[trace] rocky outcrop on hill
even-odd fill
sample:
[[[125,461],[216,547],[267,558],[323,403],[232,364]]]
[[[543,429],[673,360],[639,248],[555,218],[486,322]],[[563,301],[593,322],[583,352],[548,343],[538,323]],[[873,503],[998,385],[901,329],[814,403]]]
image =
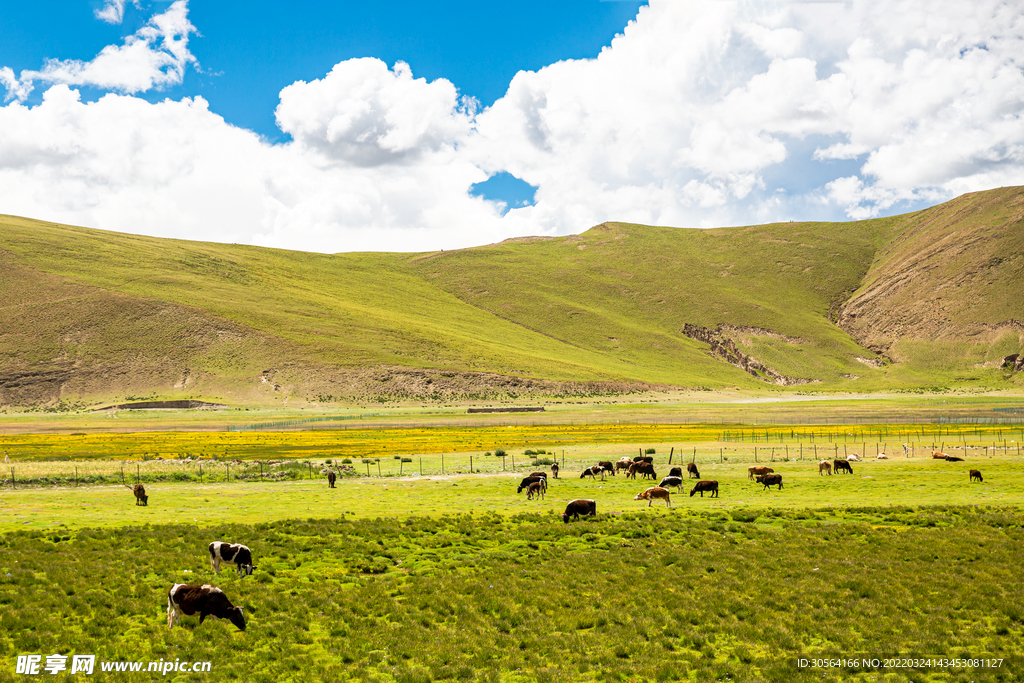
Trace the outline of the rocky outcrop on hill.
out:
[[[785,386],[797,385],[811,383],[811,379],[788,377],[769,367],[747,354],[743,353],[732,339],[724,336],[723,332],[729,330],[728,326],[719,325],[715,330],[687,323],[683,327],[682,332],[685,336],[708,344],[710,354],[742,369],[753,376],[764,381],[778,385]],[[756,330],[761,333],[772,334],[766,330]],[[752,332],[752,328],[743,328],[747,332]]]

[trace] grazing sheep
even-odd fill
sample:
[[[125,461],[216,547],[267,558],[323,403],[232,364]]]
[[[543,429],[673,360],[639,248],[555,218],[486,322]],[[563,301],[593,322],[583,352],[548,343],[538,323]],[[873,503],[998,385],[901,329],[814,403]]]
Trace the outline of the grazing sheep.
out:
[[[711,493],[711,497],[718,497],[718,482],[714,480],[703,480],[698,482],[690,492],[690,497],[693,497],[695,493],[700,492],[702,499],[705,491],[706,491]]]
[[[659,487],[651,487],[640,493],[635,496],[634,500],[649,500],[649,507],[651,507],[654,499],[665,499],[667,508],[671,506],[670,499],[670,493],[667,489]]]
[[[563,522],[568,523],[570,518],[579,519],[580,515],[596,517],[596,501],[589,499],[577,499],[569,502],[562,516]]]
[[[831,463],[827,460],[823,460],[818,463],[819,471],[819,476],[822,476],[824,474],[832,475],[832,467]]]
[[[971,469],[969,472],[969,480],[972,481],[976,480],[983,483],[983,478],[981,473],[979,470]]]

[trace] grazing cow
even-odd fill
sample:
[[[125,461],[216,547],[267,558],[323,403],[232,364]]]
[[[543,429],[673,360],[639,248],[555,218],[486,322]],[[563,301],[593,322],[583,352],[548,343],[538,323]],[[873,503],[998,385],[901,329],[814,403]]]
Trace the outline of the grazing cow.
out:
[[[227,543],[220,541],[210,542],[208,547],[212,569],[219,574],[222,561],[236,564],[237,572],[240,577],[251,575],[254,569],[251,551],[246,545]]]
[[[136,505],[148,506],[148,496],[143,485],[140,483],[135,485],[132,490],[136,500]]]
[[[969,472],[969,480],[972,481],[976,480],[983,483],[983,478],[981,473],[979,470],[971,469]]]
[[[545,484],[547,477],[547,473],[542,471],[535,471],[525,476],[532,477],[539,477],[545,479]]]
[[[179,621],[181,614],[191,616],[199,612],[201,624],[207,616],[227,619],[243,632],[246,626],[242,607],[233,605],[220,588],[209,585],[179,584],[173,584],[168,593],[168,606],[167,613],[169,630]]]
[[[683,481],[682,477],[676,476],[669,476],[664,478],[659,482],[658,486],[662,488],[667,488],[673,486],[677,488],[677,492],[681,492],[681,488]]]
[[[700,492],[702,499],[705,491],[710,492],[712,497],[718,497],[718,482],[714,480],[700,480],[690,492],[690,497],[693,497],[695,493]]]
[[[659,487],[651,487],[633,497],[635,501],[645,499],[649,501],[649,507],[651,507],[654,499],[665,499],[667,508],[671,506],[670,499],[670,493],[667,489]]]
[[[694,478],[701,479],[700,474],[695,462],[691,462],[687,464],[688,478]]]
[[[336,473],[332,471],[327,471],[327,480],[330,488],[335,488],[336,478]]]
[[[933,451],[932,456],[930,456],[934,459],[946,459],[947,455],[941,452],[937,451]]]
[[[642,478],[648,478],[655,480],[657,477],[653,464],[645,462],[635,462],[630,467],[627,477],[628,476],[635,479],[637,473],[642,474]]]
[[[517,494],[522,492],[523,489],[527,489],[532,483],[540,482],[542,486],[546,488],[546,478],[533,476],[529,476],[522,479],[517,489]]]
[[[596,465],[591,467],[587,468],[581,473],[580,478],[584,478],[588,476],[592,478],[592,479],[599,475],[603,482],[604,478],[604,469],[601,465]]]
[[[848,455],[846,459],[849,462],[860,462],[861,459],[857,453],[853,453],[853,454]]]
[[[623,458],[615,462],[615,470],[627,470],[627,477],[628,475],[628,470],[634,462],[628,458]]]
[[[678,477],[682,477],[682,467],[674,467],[671,468],[668,476]]]
[[[538,481],[530,484],[527,490],[527,500],[532,500],[535,495],[542,499],[544,496],[544,488],[542,483]]]
[[[577,519],[582,515],[587,515],[596,517],[596,501],[589,499],[577,499],[569,502],[562,516],[564,522],[568,524],[570,517]]]
[[[838,474],[842,471],[845,471],[851,474],[853,473],[852,467],[848,461],[836,459],[833,464],[834,473]]]
[[[602,461],[597,464],[613,476],[615,475],[615,468],[614,464],[610,461]]]
[[[748,480],[754,480],[756,476],[773,473],[774,469],[770,467],[764,466],[749,466],[748,469]]]
[[[951,462],[961,462],[965,459],[960,457],[947,455],[945,458],[946,461]]]
[[[551,471],[554,478],[558,478],[559,466],[556,461],[555,463],[552,463],[551,467]]]
[[[832,467],[831,463],[827,460],[823,460],[818,463],[819,471],[819,476],[822,476],[823,474],[827,474],[831,477],[832,471]]]
[[[756,481],[764,485],[764,490],[768,489],[770,486],[777,485],[780,491],[783,486],[781,474],[767,474],[758,476]]]

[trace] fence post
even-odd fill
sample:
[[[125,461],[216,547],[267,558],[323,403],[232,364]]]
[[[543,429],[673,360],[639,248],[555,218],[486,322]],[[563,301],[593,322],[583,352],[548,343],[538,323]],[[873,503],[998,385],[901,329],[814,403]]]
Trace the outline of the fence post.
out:
[[[402,476],[404,468],[404,457],[400,457],[400,476]]]
[[[759,462],[758,461],[757,452],[757,446],[754,447],[754,451],[755,463]]]
[[[377,461],[378,469],[378,476],[381,477],[382,477],[380,464],[380,460],[378,457]]]
[[[369,467],[369,463],[368,461],[364,461],[366,465],[367,473],[367,477],[371,476],[370,475]]]
[[[473,473],[473,459],[472,455],[469,456],[470,460],[470,473]]]
[[[672,447],[670,451],[670,457],[668,463],[670,465],[671,465],[673,457],[674,451],[674,447]]]
[[[259,461],[260,470],[261,480],[262,480],[264,476],[263,471],[263,465],[262,461]]]
[[[420,455],[419,460],[419,475],[422,476],[422,458]]]
[[[15,471],[13,467],[11,468],[12,488],[12,489],[16,489]]]
[[[693,454],[691,462],[695,462],[696,451],[696,447],[694,447],[693,452]]]
[[[202,464],[200,459],[199,464],[199,472],[201,481],[201,485],[203,482],[203,477]]]
[[[720,448],[720,464],[724,463],[724,448]]]
[[[140,483],[140,465],[141,464],[137,463],[137,474],[136,483]]]

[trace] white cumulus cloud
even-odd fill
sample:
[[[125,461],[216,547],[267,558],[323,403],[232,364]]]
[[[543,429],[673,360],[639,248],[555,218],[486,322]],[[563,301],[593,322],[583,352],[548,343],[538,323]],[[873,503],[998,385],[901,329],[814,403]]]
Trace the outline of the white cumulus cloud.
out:
[[[155,16],[133,35],[127,37],[122,45],[105,46],[91,61],[48,59],[40,70],[23,70],[16,80],[9,66],[0,70],[0,82],[7,90],[6,100],[16,99],[22,101],[32,92],[35,82],[93,87],[127,93],[135,93],[182,83],[186,67],[197,62],[188,49],[189,35],[197,30],[187,19],[187,0],[177,0],[164,12]],[[116,16],[118,24],[123,16],[123,2],[113,2],[99,10],[104,20]]]
[[[125,0],[107,0],[103,6],[95,10],[94,13],[97,18],[107,23],[114,24],[121,24],[124,16]],[[140,8],[139,0],[133,0],[133,4],[136,8]]]
[[[1024,13],[1021,1],[893,0],[880,7],[871,1],[754,3],[725,0],[653,1],[594,59],[568,60],[514,76],[504,97],[482,110],[447,80],[416,78],[408,65],[369,58],[343,61],[321,78],[283,88],[275,118],[290,142],[275,144],[226,122],[199,97],[151,103],[130,95],[177,82],[194,59],[187,47],[192,28],[184,0],[175,3],[122,45],[107,48],[91,62],[51,61],[36,73],[0,68],[10,103],[0,108],[0,211],[121,231],[322,251],[448,249],[530,234],[569,234],[608,219],[680,226],[732,225],[794,219],[861,218],[949,198],[963,192],[1024,182]],[[537,186],[536,204],[502,213],[500,204],[469,195],[470,187],[503,170]],[[113,91],[94,102],[83,102],[73,87],[85,84]],[[22,103],[36,82],[49,84],[40,105]]]

